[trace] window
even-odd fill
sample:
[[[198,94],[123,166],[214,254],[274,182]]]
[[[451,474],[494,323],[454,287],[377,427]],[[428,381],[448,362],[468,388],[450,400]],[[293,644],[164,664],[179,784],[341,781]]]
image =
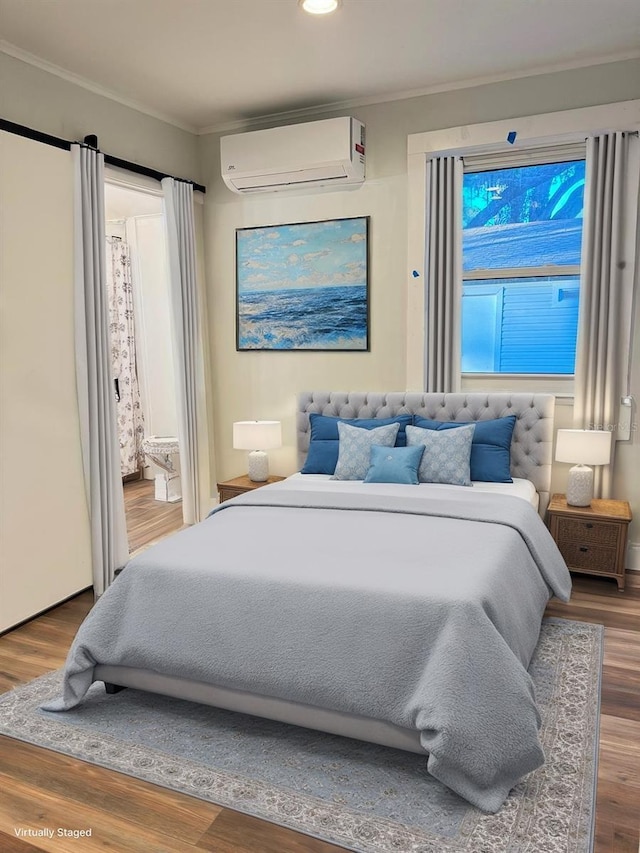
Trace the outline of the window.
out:
[[[571,151],[546,151],[532,160],[530,154],[514,152],[513,165],[494,162],[498,155],[465,159],[463,190],[463,231],[462,372],[469,374],[574,374],[579,298],[579,283],[585,168],[583,146],[572,146]]]

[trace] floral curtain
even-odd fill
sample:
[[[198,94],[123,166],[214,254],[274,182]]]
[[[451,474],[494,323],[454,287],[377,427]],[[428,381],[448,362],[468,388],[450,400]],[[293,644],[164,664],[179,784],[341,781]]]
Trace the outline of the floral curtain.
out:
[[[107,282],[109,305],[112,374],[117,402],[117,415],[122,477],[137,472],[143,463],[142,442],[144,438],[144,420],[139,391],[136,360],[135,333],[130,254],[128,244],[117,237],[107,237]]]

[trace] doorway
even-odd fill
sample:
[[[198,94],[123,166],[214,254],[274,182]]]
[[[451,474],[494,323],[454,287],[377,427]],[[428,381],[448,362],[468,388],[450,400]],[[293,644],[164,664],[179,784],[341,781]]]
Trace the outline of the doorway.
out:
[[[177,441],[177,414],[175,402],[168,267],[162,193],[158,188],[131,185],[131,178],[107,177],[105,187],[106,257],[110,307],[110,326],[114,391],[117,402],[119,440],[130,554],[182,527],[182,506],[179,487],[179,453]],[[160,437],[175,440],[175,453],[160,460],[164,467],[156,466],[148,452],[150,445]]]

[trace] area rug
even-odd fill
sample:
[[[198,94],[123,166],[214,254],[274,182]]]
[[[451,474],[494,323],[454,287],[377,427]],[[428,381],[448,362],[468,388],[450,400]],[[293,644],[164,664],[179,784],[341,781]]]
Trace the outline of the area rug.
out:
[[[61,673],[50,673],[0,698],[0,729],[1,733],[270,821],[360,853],[587,853],[592,849],[603,627],[557,619],[545,620],[531,668],[543,721],[541,735],[547,763],[518,784],[498,814],[486,816],[427,774],[425,757],[129,689],[107,697],[101,684],[92,686],[88,700],[74,711],[56,714],[40,711],[40,704],[58,693]]]

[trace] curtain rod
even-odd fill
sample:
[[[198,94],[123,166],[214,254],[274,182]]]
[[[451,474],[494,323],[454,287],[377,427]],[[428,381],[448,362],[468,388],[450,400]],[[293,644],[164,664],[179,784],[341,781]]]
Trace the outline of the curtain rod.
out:
[[[0,118],[0,129],[36,141],[64,150],[70,150],[73,143],[67,140]],[[160,181],[166,177],[174,177],[166,173],[162,172],[106,154],[104,154],[105,164],[127,170]],[[206,187],[191,180],[180,178],[172,178],[175,180],[191,184],[195,190],[206,194]],[[76,144],[87,145],[97,149],[97,136],[85,137],[85,141]],[[92,144],[94,140],[96,145]]]

